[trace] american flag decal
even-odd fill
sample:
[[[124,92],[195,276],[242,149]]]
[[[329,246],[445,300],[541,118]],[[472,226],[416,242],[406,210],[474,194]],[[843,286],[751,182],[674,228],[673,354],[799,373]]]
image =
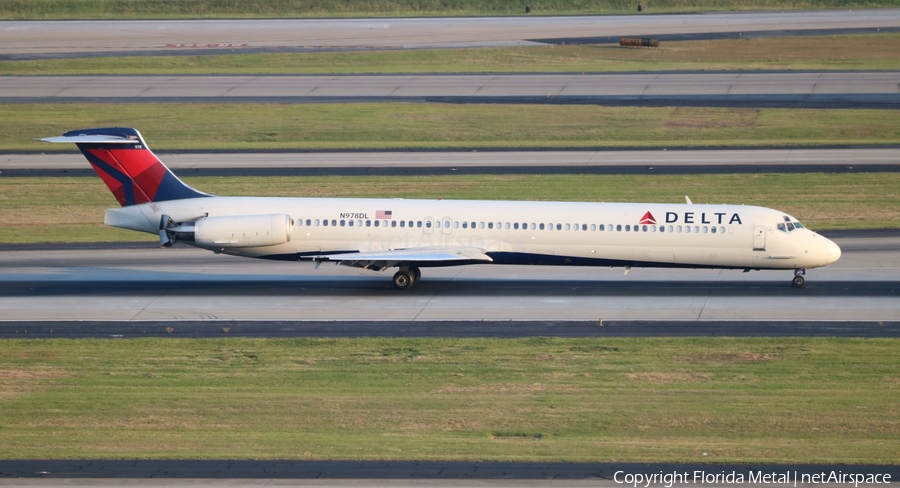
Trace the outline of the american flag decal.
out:
[[[377,210],[376,213],[376,219],[392,219],[392,211],[390,210]]]

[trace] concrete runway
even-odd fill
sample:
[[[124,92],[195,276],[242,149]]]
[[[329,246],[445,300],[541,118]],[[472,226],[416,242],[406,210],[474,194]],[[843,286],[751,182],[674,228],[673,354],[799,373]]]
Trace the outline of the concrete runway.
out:
[[[868,172],[900,170],[900,148],[808,149],[783,149],[617,150],[523,151],[450,151],[355,152],[231,153],[157,153],[166,165],[182,176],[343,175],[484,174],[488,173],[539,174],[543,173],[656,174],[724,173],[747,172]],[[0,154],[0,176],[96,176],[80,153],[59,154]],[[153,134],[144,134],[152,149]],[[59,134],[41,134],[36,136],[54,136]]]
[[[808,271],[806,288],[790,288],[791,271],[765,271],[745,273],[738,271],[633,269],[624,277],[622,269],[512,266],[472,266],[423,270],[423,280],[407,293],[393,289],[389,274],[326,265],[315,271],[311,264],[271,262],[224,256],[183,246],[162,250],[149,243],[145,249],[6,250],[0,253],[0,316],[9,321],[88,320],[278,320],[451,321],[492,320],[585,321],[645,320],[882,321],[900,321],[900,236],[882,237],[835,237],[844,254],[833,266]]]
[[[900,75],[895,72],[824,72],[724,72],[577,74],[346,75],[190,76],[0,76],[0,103],[69,103],[80,102],[147,103],[169,102],[188,103],[299,103],[392,102],[495,103],[542,103],[663,106],[803,107],[814,108],[866,108],[889,109],[900,108]]]
[[[0,21],[0,56],[41,53],[106,52],[127,52],[154,51],[162,54],[183,49],[235,50],[272,47],[321,48],[425,48],[533,45],[532,39],[588,37],[645,36],[708,33],[736,33],[765,31],[841,29],[871,29],[900,27],[900,9],[864,9],[858,10],[722,13],[667,15],[566,16],[548,17],[529,16],[515,17],[367,19],[170,20],[132,21]]]

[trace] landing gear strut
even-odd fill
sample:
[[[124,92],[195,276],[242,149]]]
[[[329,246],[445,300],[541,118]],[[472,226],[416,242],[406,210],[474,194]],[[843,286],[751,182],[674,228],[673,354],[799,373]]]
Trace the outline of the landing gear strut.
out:
[[[396,288],[402,290],[409,290],[421,277],[421,273],[418,267],[410,267],[406,269],[401,269],[393,276],[393,283]]]
[[[800,288],[804,286],[805,280],[804,276],[806,272],[806,270],[802,268],[800,269],[795,269],[794,273],[794,277],[792,281],[792,286],[795,288]]]

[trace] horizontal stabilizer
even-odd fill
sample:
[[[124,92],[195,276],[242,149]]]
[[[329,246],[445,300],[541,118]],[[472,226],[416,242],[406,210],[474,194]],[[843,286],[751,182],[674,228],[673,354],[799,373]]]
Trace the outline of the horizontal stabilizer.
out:
[[[42,138],[36,140],[53,143],[65,143],[88,144],[141,144],[140,140],[132,138],[98,134],[99,135],[85,135],[65,136]]]

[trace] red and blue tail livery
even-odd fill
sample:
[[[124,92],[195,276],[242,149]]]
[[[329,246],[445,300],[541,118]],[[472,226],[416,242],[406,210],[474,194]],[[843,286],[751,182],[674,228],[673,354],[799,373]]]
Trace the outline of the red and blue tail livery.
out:
[[[210,196],[187,185],[175,176],[149,149],[136,129],[116,127],[75,130],[64,133],[62,137],[40,139],[47,142],[74,142],[123,207],[145,203],[193,198]]]

